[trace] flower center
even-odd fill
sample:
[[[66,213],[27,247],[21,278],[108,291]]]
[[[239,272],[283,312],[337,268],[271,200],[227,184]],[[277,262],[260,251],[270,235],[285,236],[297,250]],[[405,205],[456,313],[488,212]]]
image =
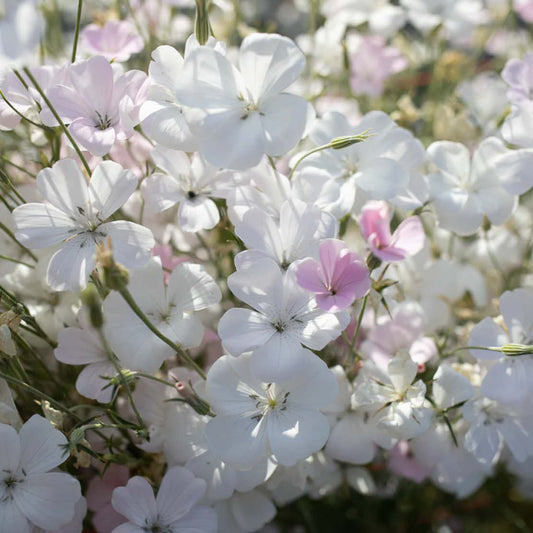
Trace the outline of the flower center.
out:
[[[5,490],[5,496],[0,502],[9,499],[13,499],[13,492],[17,486],[25,480],[26,474],[23,469],[21,474],[17,474],[11,471],[5,470],[2,472],[6,475],[1,482],[4,484]]]
[[[113,122],[111,118],[106,114],[100,114],[97,110],[96,112],[97,118],[95,121],[96,127],[101,130],[105,130],[112,126]]]
[[[276,388],[275,384],[269,383],[265,386],[264,396],[260,396],[256,394],[250,394],[249,396],[252,400],[256,401],[255,406],[256,410],[250,418],[259,422],[266,415],[275,410],[283,411],[286,409],[287,403],[290,393]]]

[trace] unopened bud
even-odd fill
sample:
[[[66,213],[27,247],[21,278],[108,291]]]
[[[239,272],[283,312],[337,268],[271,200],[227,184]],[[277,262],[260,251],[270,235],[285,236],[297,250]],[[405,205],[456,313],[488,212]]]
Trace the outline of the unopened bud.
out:
[[[533,345],[526,345],[511,343],[499,347],[499,350],[503,353],[508,356],[519,356],[523,355],[532,354],[533,356]]]
[[[103,315],[101,298],[94,284],[90,284],[81,292],[81,299],[87,308],[89,317],[90,324],[96,329],[100,329],[103,325],[104,320]]]
[[[371,271],[377,268],[381,265],[382,261],[381,259],[376,256],[372,253],[371,253],[367,256],[366,260],[366,264],[369,269]]]
[[[358,135],[354,135],[338,137],[330,141],[329,147],[333,149],[338,150],[346,148],[355,144],[366,140],[371,135],[368,135],[368,130]]]
[[[195,34],[197,40],[200,45],[204,45],[208,40],[211,33],[211,28],[208,15],[208,0],[196,0]]]
[[[104,243],[100,243],[97,248],[97,262],[100,266],[102,271],[102,278],[104,286],[111,290],[120,291],[127,287],[129,280],[129,271],[123,266],[115,262],[113,255],[111,239],[108,239],[107,244],[107,248]]]
[[[214,416],[212,415],[209,403],[202,399],[194,390],[190,382],[188,385],[180,381],[178,381],[175,386],[177,391],[184,400],[188,404],[199,414],[203,416],[207,415]]]

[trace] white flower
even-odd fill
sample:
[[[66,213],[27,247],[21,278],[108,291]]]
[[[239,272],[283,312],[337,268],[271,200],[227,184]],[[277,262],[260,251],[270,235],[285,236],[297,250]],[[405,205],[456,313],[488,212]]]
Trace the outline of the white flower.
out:
[[[236,358],[224,356],[217,360],[208,373],[207,386],[207,395],[216,416],[209,421],[206,430],[206,438],[211,451],[231,464],[249,468],[262,458],[271,454],[276,461],[283,465],[291,465],[317,451],[325,444],[329,433],[328,419],[318,410],[334,400],[338,391],[335,378],[321,359],[306,350],[298,374],[290,379],[267,383],[257,378],[253,373],[250,354],[244,354]]]
[[[482,397],[469,401],[463,406],[462,411],[464,419],[470,422],[471,426],[465,436],[464,447],[482,464],[494,465],[498,460],[505,444],[507,444],[516,461],[523,462],[527,457],[531,435],[524,427],[520,415],[488,398]]]
[[[500,310],[507,327],[507,332],[491,318],[486,317],[473,328],[470,334],[469,345],[474,346],[499,347],[511,343],[529,345],[533,344],[533,292],[523,288],[503,293],[500,298]],[[489,367],[481,386],[481,394],[500,402],[519,404],[527,401],[531,397],[530,393],[531,381],[533,377],[533,355],[507,356],[500,352],[475,349],[470,349],[471,354],[482,361],[486,361]]]
[[[149,250],[155,245],[151,231],[140,225],[121,220],[104,222],[126,202],[137,186],[137,179],[132,172],[124,170],[119,164],[107,160],[96,167],[88,184],[74,159],[59,160],[52,168],[43,169],[37,176],[37,188],[48,203],[29,203],[16,208],[13,212],[17,239],[30,248],[43,248],[59,243],[63,244],[50,260],[47,273],[47,282],[55,290],[79,290],[86,286],[89,275],[95,267],[96,245],[110,237],[113,245],[113,251],[116,261],[129,268],[137,268],[149,259]]]
[[[30,533],[33,525],[48,530],[56,529],[73,520],[75,504],[80,500],[81,492],[79,482],[68,474],[61,472],[49,472],[67,459],[63,446],[67,445],[67,439],[41,416],[33,415],[23,426],[18,434],[12,427],[0,423],[0,510],[0,533]]]
[[[144,132],[159,144],[166,147],[191,152],[197,150],[199,146],[199,142],[195,135],[191,132],[185,118],[184,107],[178,98],[176,92],[183,74],[183,67],[184,59],[176,49],[166,44],[155,49],[152,53],[152,60],[149,66],[149,85],[147,98],[140,110],[141,124]],[[192,34],[187,40],[185,50],[185,58],[193,50],[200,46]],[[224,45],[210,37],[205,45],[224,53]]]
[[[299,372],[303,350],[301,344],[311,349],[320,350],[329,342],[338,337],[348,324],[350,315],[346,312],[336,314],[324,312],[317,307],[313,294],[298,286],[293,272],[282,273],[277,265],[269,259],[262,259],[253,262],[228,277],[228,287],[241,300],[254,309],[234,308],[227,311],[219,321],[218,332],[224,347],[230,354],[235,355],[252,350],[252,367],[254,372],[263,379],[268,381],[287,377]]]
[[[302,53],[290,39],[276,34],[252,34],[244,39],[241,45],[238,70],[219,52],[206,47],[199,47],[187,57],[183,66],[180,86],[176,92],[181,103],[196,109],[187,115],[191,130],[199,137],[201,154],[213,165],[226,168],[243,169],[254,167],[265,153],[272,156],[282,155],[295,146],[303,134],[308,114],[308,103],[302,98],[283,91],[296,80],[304,68],[305,60]]]
[[[214,510],[204,505],[197,505],[205,494],[206,486],[205,481],[195,478],[192,473],[185,468],[177,466],[169,469],[163,478],[156,498],[150,485],[146,479],[139,476],[132,477],[125,487],[118,487],[113,491],[112,502],[114,510],[127,518],[127,523],[117,526],[112,533],[141,533],[146,531],[170,533],[180,533],[186,531],[196,531],[204,533],[217,533],[217,517]]]
[[[235,224],[235,233],[250,250],[243,251],[235,257],[235,264],[238,269],[249,263],[265,258],[270,258],[278,264],[284,270],[295,261],[311,256],[317,256],[320,239],[332,238],[336,236],[338,229],[337,221],[333,216],[299,200],[291,200],[283,203],[280,209],[279,223],[275,222],[269,214],[258,208],[252,207],[242,216],[242,220]]]
[[[200,344],[204,330],[202,324],[191,312],[203,309],[220,301],[221,297],[220,289],[201,265],[189,263],[181,263],[173,271],[169,279],[168,288],[164,285],[162,265],[153,258],[146,267],[133,273],[128,288],[137,304],[155,327],[171,340],[186,347],[194,347]],[[113,292],[105,299],[104,308],[106,320],[104,328],[111,347],[124,366],[128,368],[153,373],[159,368],[164,360],[174,355],[174,350],[153,334],[131,309],[119,293]]]
[[[179,202],[178,216],[178,222],[183,231],[194,232],[204,229],[211,229],[218,223],[220,218],[217,206],[210,197],[216,197],[221,195],[216,191],[221,187],[222,174],[214,167],[208,163],[198,154],[193,155],[192,160],[183,152],[157,146],[151,153],[151,157],[159,168],[167,174],[154,173],[143,181],[141,189],[146,202],[146,209],[148,213],[159,212],[170,208]]]
[[[491,136],[482,142],[471,158],[467,149],[463,144],[446,141],[439,141],[430,145],[427,152],[429,159],[437,168],[437,173],[430,174],[430,196],[441,226],[460,235],[470,235],[478,230],[485,214],[494,225],[502,224],[511,216],[517,205],[516,195],[522,194],[530,188],[532,184],[530,169],[533,162],[533,150],[508,150],[502,141]]]
[[[5,66],[10,64],[17,68],[22,63],[27,60],[29,56],[37,47],[40,41],[44,26],[42,17],[37,6],[39,0],[3,0],[0,6],[0,63]]]
[[[407,351],[400,351],[388,364],[386,373],[381,372],[369,363],[363,367],[360,383],[354,385],[354,402],[368,411],[375,417],[377,427],[383,429],[391,438],[400,439],[408,439],[419,435],[427,430],[433,420],[433,412],[425,400],[426,388],[424,383],[420,380],[415,381],[418,365],[412,361]]]
[[[423,146],[408,130],[398,127],[384,112],[372,111],[363,117],[356,126],[352,126],[343,115],[337,112],[329,112],[313,126],[310,136],[316,145],[325,145],[335,138],[360,134],[365,131],[375,134],[364,141],[339,150],[323,150],[306,158],[302,163],[300,172],[306,174],[311,169],[318,169],[328,172],[332,178],[343,183],[342,192],[346,205],[352,206],[355,200],[356,189],[362,191],[365,197],[378,200],[391,200],[400,194],[401,198],[409,196],[410,173],[415,170],[423,161]]]
[[[76,390],[82,395],[88,398],[94,399],[101,403],[108,403],[112,399],[113,387],[109,386],[109,381],[106,377],[113,378],[116,374],[115,368],[109,359],[99,337],[97,332],[87,327],[83,329],[75,327],[69,327],[59,332],[58,339],[58,345],[54,353],[57,360],[63,363],[71,365],[87,365],[79,374],[76,381]]]

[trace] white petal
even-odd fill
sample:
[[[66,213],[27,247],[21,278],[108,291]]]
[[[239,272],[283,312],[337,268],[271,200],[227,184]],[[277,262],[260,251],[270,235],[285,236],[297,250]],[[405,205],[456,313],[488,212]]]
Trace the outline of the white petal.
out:
[[[442,171],[454,177],[458,178],[468,176],[470,169],[470,155],[468,150],[463,144],[447,141],[440,141],[432,144],[427,148],[427,153],[431,161]]]
[[[496,362],[491,366],[483,380],[481,387],[482,394],[497,401],[509,403],[522,403],[527,399],[530,387],[531,371],[529,372],[521,358],[508,358]]]
[[[0,448],[2,452],[0,455],[0,471],[14,472],[18,468],[20,457],[20,449],[19,438],[15,429],[7,424],[0,424]]]
[[[218,325],[218,333],[222,341],[224,347],[230,354],[237,355],[263,345],[270,339],[275,332],[274,328],[267,318],[257,312],[241,308],[232,308],[225,313],[221,318]]]
[[[159,173],[154,173],[142,181],[141,190],[146,203],[145,205],[147,213],[156,213],[170,208],[176,204],[182,197],[179,184],[174,177]]]
[[[117,374],[113,364],[106,362],[88,364],[80,373],[76,381],[76,390],[83,396],[96,400],[100,403],[107,403],[111,401],[113,390],[111,386],[104,388],[109,384],[109,380],[100,376],[104,376],[113,377]]]
[[[406,169],[402,167],[399,163],[391,159],[380,157],[361,165],[355,179],[356,186],[357,185],[374,199],[387,200],[396,195],[400,190],[406,186],[409,181],[409,175]]]
[[[145,521],[153,523],[157,520],[157,510],[156,501],[151,487],[147,480],[139,476],[135,476],[129,480],[126,486],[116,488],[113,492],[111,501],[113,507],[116,512],[122,515],[135,524],[142,527],[146,525]]]
[[[268,436],[272,452],[276,460],[283,465],[293,465],[322,448],[329,435],[329,423],[324,415],[315,410],[302,407],[290,406],[284,411],[276,410],[268,415]]]
[[[22,512],[33,524],[46,530],[54,530],[69,523],[74,518],[74,507],[81,497],[81,490],[79,482],[73,477],[65,473],[59,472],[49,472],[29,475],[13,492],[14,501]]]
[[[260,118],[265,137],[265,153],[272,156],[280,156],[285,154],[295,146],[303,136],[306,125],[308,110],[308,104],[305,99],[295,95],[285,93],[274,95],[263,101],[260,108]],[[289,115],[291,120],[286,120]]]
[[[348,413],[338,422],[332,430],[325,449],[326,453],[331,457],[337,460],[354,464],[365,464],[370,462],[374,458],[375,452],[375,447],[369,425],[364,422],[363,415],[359,415],[354,413]]]
[[[196,311],[204,309],[220,301],[222,296],[219,288],[211,276],[206,272],[204,267],[200,265],[191,263],[180,263],[173,271],[168,282],[167,293],[167,298],[169,303],[174,305],[174,308],[183,311]]]
[[[83,233],[76,236],[63,244],[61,248],[53,255],[48,266],[47,273],[47,283],[55,290],[59,291],[70,290],[77,291],[86,287],[89,277],[95,266],[95,260],[96,244],[95,239],[91,233]]]
[[[474,395],[474,389],[469,380],[461,374],[455,371],[449,365],[441,364],[434,376],[434,381],[432,387],[433,397],[436,403],[442,410],[458,404],[466,400],[471,399]]]
[[[33,203],[29,203],[18,207],[13,210],[13,215],[15,226],[17,240],[31,248],[44,248],[63,241],[75,234],[79,231],[70,217],[63,212],[51,205]]]
[[[471,346],[496,347],[501,346],[509,342],[509,338],[503,329],[499,326],[490,318],[486,317],[471,330],[468,344]],[[474,357],[484,360],[494,360],[502,357],[502,353],[476,349],[471,349],[470,352]]]
[[[59,431],[54,428],[49,421],[38,415],[33,415],[24,425],[19,433],[21,452],[20,465],[29,473],[34,474],[46,472],[56,467],[62,463],[68,458],[65,447],[67,443],[66,437]]]
[[[111,238],[114,257],[117,262],[129,268],[134,269],[145,265],[150,257],[150,250],[155,246],[155,241],[151,230],[138,224],[122,220],[118,220],[100,225],[98,230]]]
[[[235,519],[238,525],[245,531],[257,531],[276,517],[276,508],[271,499],[261,492],[256,489],[246,493],[236,493],[230,501],[231,508]]]
[[[265,34],[257,33],[246,37],[242,42],[239,59],[239,67],[255,100],[264,97],[277,94],[285,89],[297,79],[305,67],[305,58],[303,54],[291,39],[275,34]]]
[[[74,219],[80,218],[80,208],[87,212],[89,208],[89,197],[87,181],[78,164],[75,160],[68,158],[57,161],[51,168],[46,168],[40,171],[37,177],[37,187],[44,198],[57,208],[67,214]]]
[[[518,342],[531,341],[531,330],[533,327],[533,291],[523,288],[510,291],[506,291],[500,298],[500,309],[513,342]]]
[[[503,441],[494,424],[484,425],[480,424],[476,424],[466,433],[464,442],[465,448],[468,451],[481,463],[490,465],[496,463],[503,447]]]
[[[10,499],[6,499],[0,502],[0,533],[10,533],[14,532],[21,533],[30,533],[33,531],[33,527],[31,527],[23,513],[19,509],[14,501]]]
[[[138,180],[136,176],[129,170],[124,170],[119,164],[112,161],[104,161],[95,168],[89,183],[89,192],[93,208],[95,212],[99,213],[99,220],[104,221],[120,208],[137,188]]]
[[[175,529],[174,531],[186,533],[217,533],[217,514],[213,508],[201,505],[203,506],[197,506],[191,510],[188,514],[172,525]]]
[[[59,332],[58,337],[58,345],[54,353],[58,361],[68,364],[77,365],[92,363],[99,361],[107,361],[106,353],[96,332],[73,327],[69,327]]]
[[[258,421],[245,414],[243,415],[219,415],[209,420],[205,434],[209,449],[214,453],[230,464],[245,467],[252,467],[263,457],[267,456],[267,435],[265,419]]]
[[[178,466],[174,466],[167,471],[161,483],[156,500],[159,515],[163,523],[169,524],[180,519],[192,509],[203,497],[206,491],[206,482],[202,479],[195,478],[194,474],[185,468]]]
[[[200,196],[196,196],[192,201],[185,197],[180,203],[178,211],[178,221],[182,230],[188,232],[197,232],[203,229],[208,230],[213,228],[218,224],[220,217],[218,209],[215,203],[209,198]]]

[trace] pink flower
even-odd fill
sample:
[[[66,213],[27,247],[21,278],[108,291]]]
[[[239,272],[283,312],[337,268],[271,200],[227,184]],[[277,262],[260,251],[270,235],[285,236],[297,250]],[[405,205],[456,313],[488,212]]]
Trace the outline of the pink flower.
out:
[[[86,61],[79,62],[72,65],[68,69],[65,83],[51,88],[48,92],[48,97],[62,120],[69,125],[68,130],[77,143],[94,155],[101,156],[109,153],[116,140],[124,140],[134,135],[134,128],[139,122],[139,109],[146,96],[148,81],[146,74],[137,70],[131,70],[115,79],[113,69],[108,60],[101,56],[95,56]],[[46,126],[57,126],[57,121],[49,109],[45,106],[41,112],[41,119]]]
[[[378,97],[383,93],[385,81],[392,75],[405,69],[408,65],[408,61],[400,52],[397,48],[385,45],[385,40],[380,36],[364,36],[361,40],[356,52],[351,57],[351,73],[350,84],[353,91],[358,94],[365,94],[373,98]]]
[[[325,311],[332,312],[338,312],[346,309],[353,303],[355,299],[360,298],[370,289],[370,280],[368,270],[360,256],[350,251],[346,246],[344,242],[336,239],[327,239],[321,242],[319,249],[320,262],[310,258],[303,260],[296,268],[297,283],[303,288],[316,293],[316,299],[318,307]]]
[[[81,38],[85,49],[92,54],[104,56],[109,61],[123,62],[128,60],[130,56],[139,52],[143,49],[144,45],[143,39],[137,32],[132,24],[128,21],[110,20],[103,27],[92,23],[84,29],[81,34]]]
[[[407,256],[414,255],[422,249],[425,237],[424,230],[420,219],[416,216],[409,217],[401,223],[391,236],[390,229],[390,216],[388,203],[381,201],[369,201],[363,207],[360,219],[360,226],[363,236],[369,245],[373,254],[381,260],[390,262],[403,260]]]
[[[116,487],[123,486],[128,482],[129,476],[129,470],[126,466],[112,464],[106,471],[102,478],[98,474],[89,481],[86,497],[88,508],[94,512],[92,520],[95,530],[99,533],[110,533],[115,528],[127,520],[114,510],[111,504],[111,499],[113,491]]]
[[[430,475],[432,469],[425,467],[415,460],[410,449],[409,443],[405,440],[401,440],[391,451],[388,465],[391,471],[407,479],[420,483]]]
[[[533,22],[533,0],[514,0],[513,5],[514,9],[525,21],[530,23]]]

